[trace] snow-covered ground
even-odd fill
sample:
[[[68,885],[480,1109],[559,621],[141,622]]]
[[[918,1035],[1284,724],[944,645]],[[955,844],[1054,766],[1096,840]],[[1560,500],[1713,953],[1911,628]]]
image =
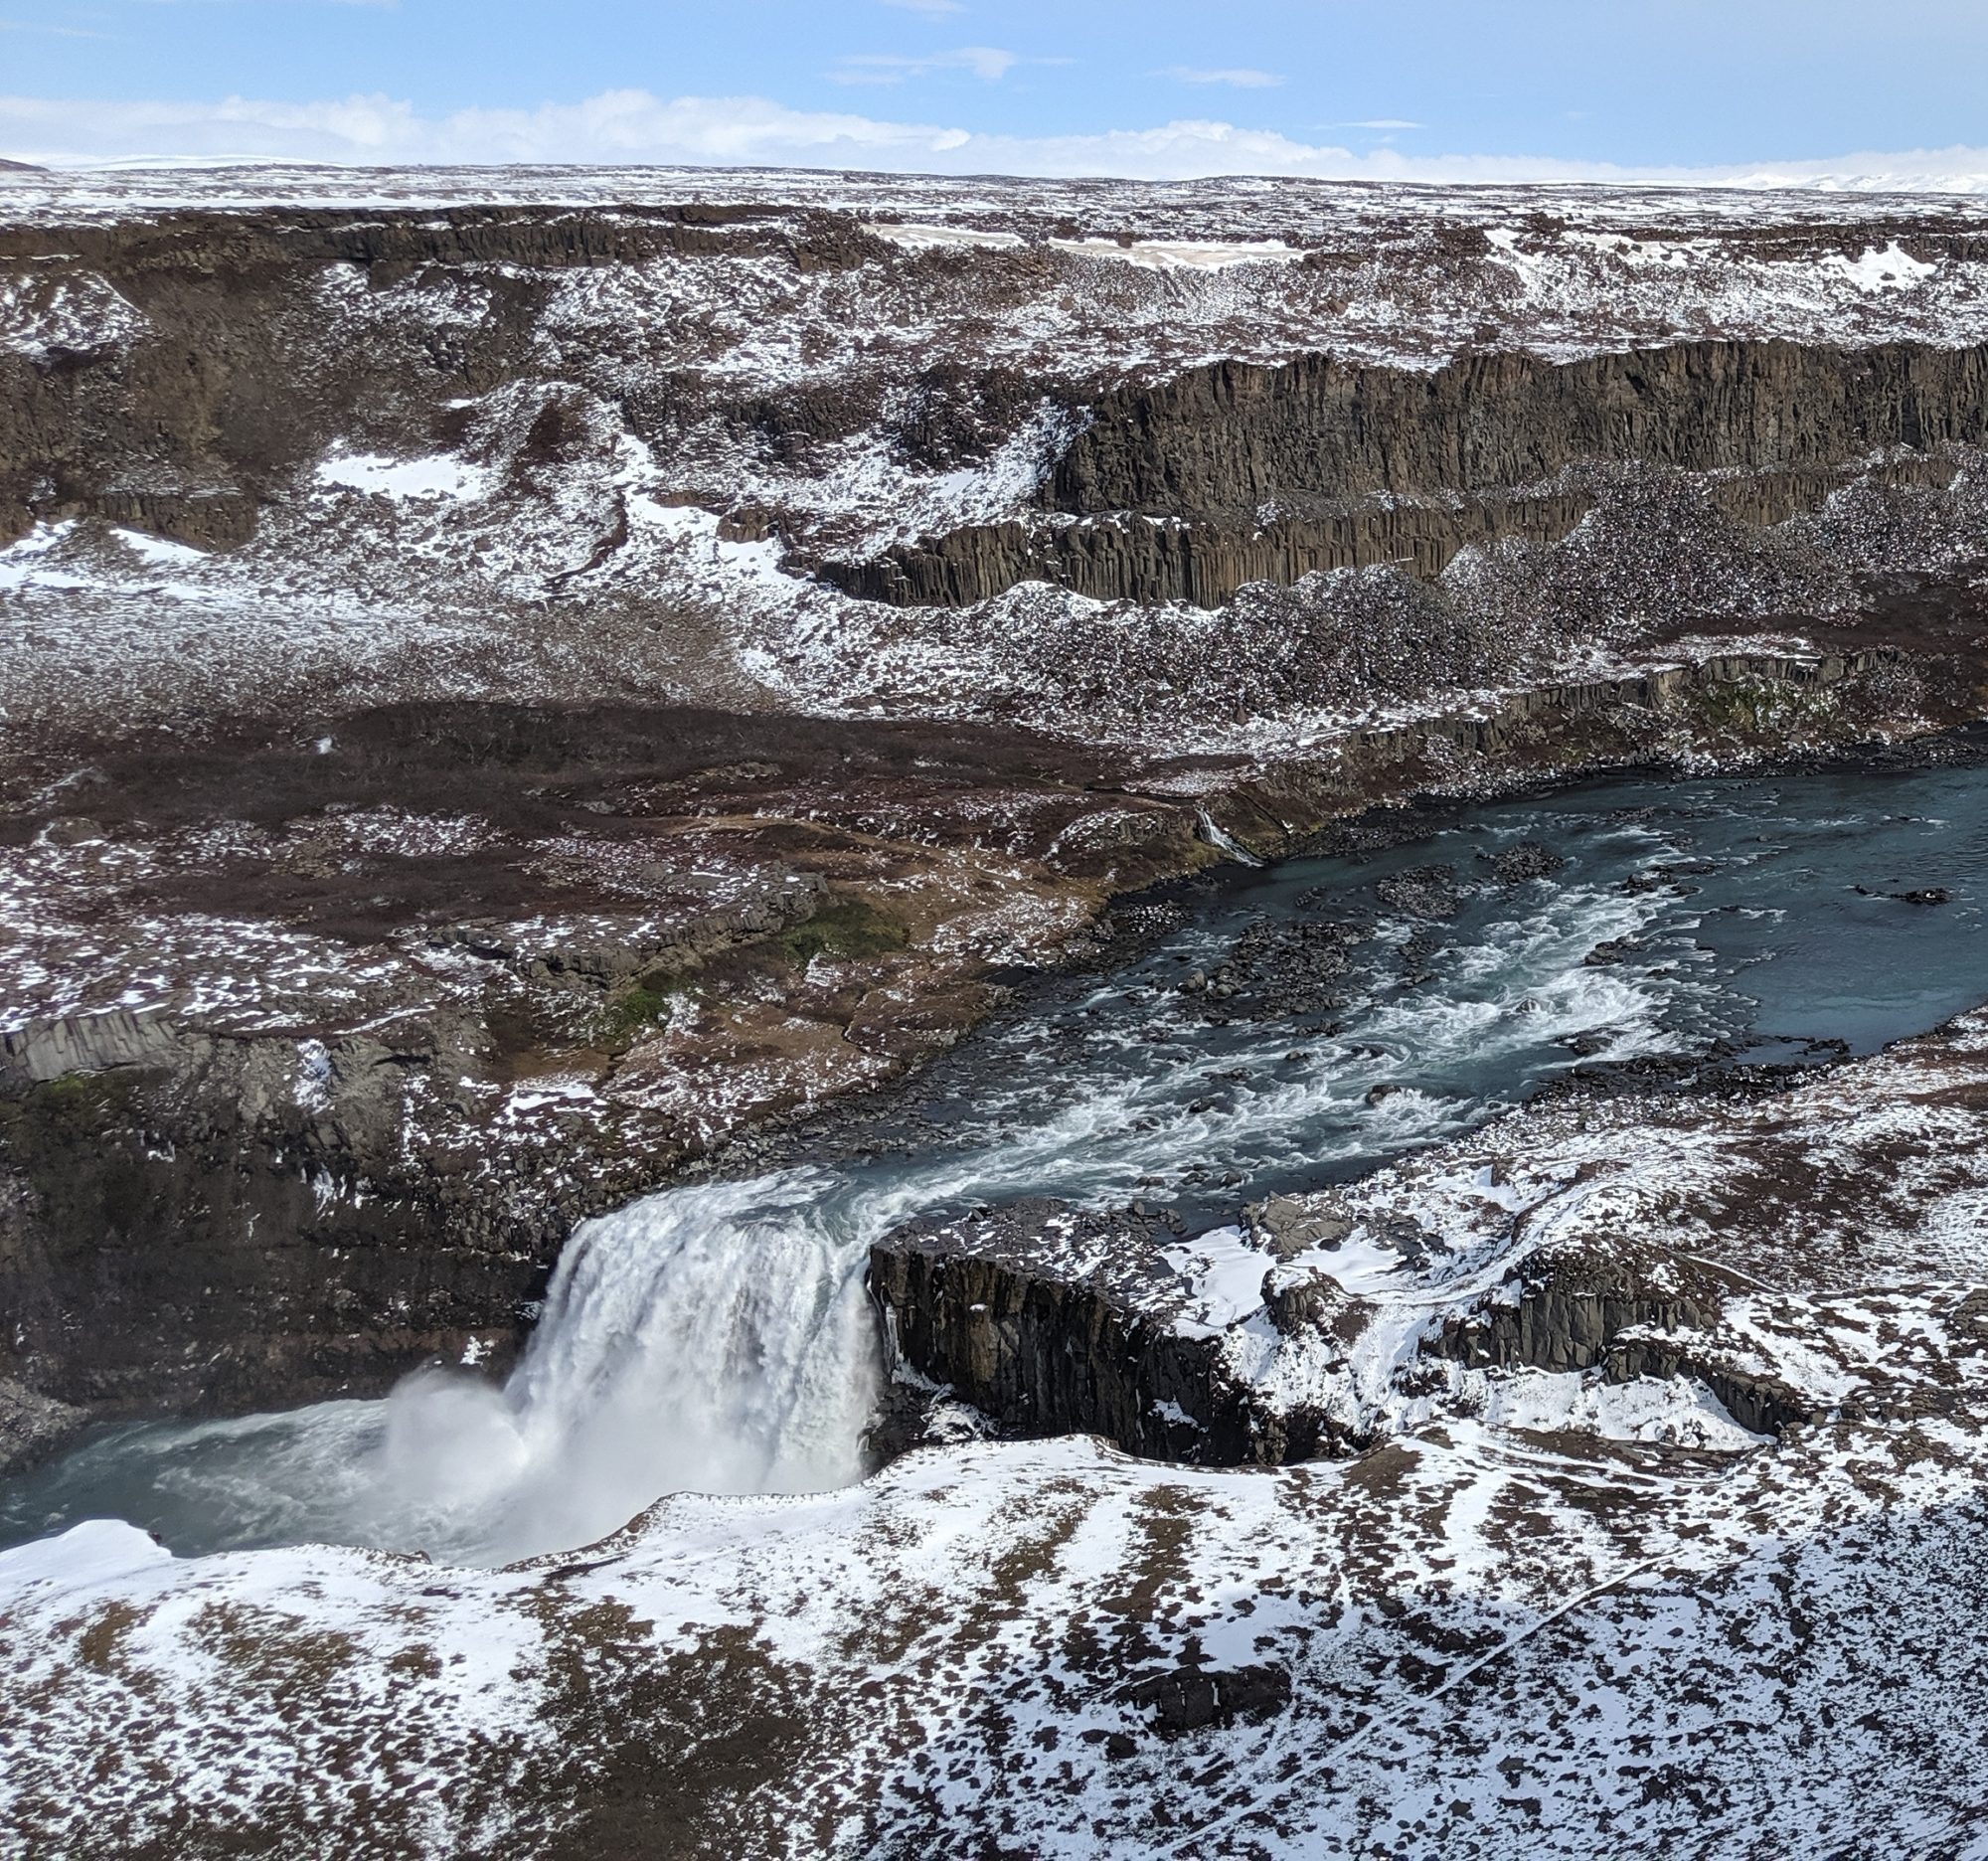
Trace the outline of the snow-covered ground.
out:
[[[192,208],[232,213],[266,208],[435,211],[461,205],[602,208],[745,203],[776,211],[793,205],[916,219],[926,225],[972,224],[1022,210],[1056,220],[1079,218],[1104,206],[1146,213],[1184,235],[1214,219],[1238,236],[1268,237],[1329,212],[1387,212],[1434,218],[1466,211],[1491,220],[1533,212],[1542,201],[1584,205],[1600,223],[1626,230],[1686,217],[1711,224],[1780,219],[1827,224],[1861,216],[1899,213],[1937,222],[1971,211],[1965,192],[1914,185],[1846,191],[1829,187],[1495,184],[1461,185],[1340,181],[1285,177],[1217,177],[1179,182],[864,173],[838,170],[587,165],[364,167],[263,162],[0,171],[0,186],[24,218],[90,222]]]

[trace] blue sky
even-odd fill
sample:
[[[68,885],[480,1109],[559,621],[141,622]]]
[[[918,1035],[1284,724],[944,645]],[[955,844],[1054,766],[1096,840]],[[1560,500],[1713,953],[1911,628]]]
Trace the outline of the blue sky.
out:
[[[0,0],[0,147],[75,160],[145,154],[316,154],[334,158],[810,159],[844,165],[1160,172],[1256,166],[1408,173],[1480,163],[1484,171],[1714,168],[1988,144],[1988,0]]]

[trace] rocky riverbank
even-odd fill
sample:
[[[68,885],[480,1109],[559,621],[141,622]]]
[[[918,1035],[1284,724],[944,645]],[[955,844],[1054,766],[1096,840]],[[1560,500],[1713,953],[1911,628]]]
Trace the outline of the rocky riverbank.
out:
[[[1449,1417],[1494,1417],[1518,1426],[1596,1426],[1613,1408],[1642,1408],[1681,1440],[1782,1436],[1857,1403],[1944,1414],[1988,1349],[1988,1311],[1968,1261],[1948,1256],[1950,1232],[1988,1193],[1971,1139],[1988,1105],[1987,1024],[1978,1013],[1866,1061],[1728,1080],[1714,1068],[1689,1091],[1560,1093],[1469,1137],[1386,1167],[1347,1187],[1241,1206],[1234,1226],[1193,1230],[1171,1208],[1144,1201],[1116,1213],[1022,1202],[895,1231],[873,1250],[870,1280],[900,1374],[977,1408],[1005,1434],[1102,1434],[1132,1451],[1216,1466],[1356,1455],[1398,1433]]]

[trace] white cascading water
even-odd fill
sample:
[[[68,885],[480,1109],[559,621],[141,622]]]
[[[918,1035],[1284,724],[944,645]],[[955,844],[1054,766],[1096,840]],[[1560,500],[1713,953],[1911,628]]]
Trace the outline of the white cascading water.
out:
[[[862,1277],[871,1231],[881,1232],[893,1214],[831,1195],[836,1181],[822,1172],[801,1171],[669,1190],[580,1226],[564,1254],[528,1351],[504,1389],[460,1373],[434,1372],[410,1379],[392,1396],[375,1469],[383,1513],[427,1522],[454,1552],[492,1561],[591,1540],[617,1527],[664,1492],[761,1493],[832,1488],[860,1477],[862,1431],[875,1409],[881,1373]]]

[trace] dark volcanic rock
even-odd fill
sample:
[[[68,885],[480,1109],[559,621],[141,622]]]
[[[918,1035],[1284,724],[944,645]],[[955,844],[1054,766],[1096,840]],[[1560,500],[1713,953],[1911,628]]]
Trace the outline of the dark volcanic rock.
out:
[[[1538,841],[1522,841],[1489,857],[1488,863],[1494,878],[1501,884],[1517,884],[1553,876],[1566,867],[1568,861]]]
[[[1265,1277],[1263,1288],[1264,1306],[1274,1327],[1286,1337],[1297,1337],[1306,1332],[1330,1333],[1344,1342],[1351,1342],[1364,1327],[1369,1315],[1366,1307],[1351,1297],[1328,1273],[1294,1269],[1273,1269]]]
[[[1175,1235],[1159,1215],[1078,1211],[1057,1202],[1030,1200],[952,1221],[931,1219],[895,1231],[872,1249],[869,1279],[893,1358],[951,1391],[1011,1432],[1023,1435],[1102,1433],[1134,1452],[1232,1465],[1251,1458],[1249,1421],[1222,1366],[1219,1337],[1185,1337],[1169,1323],[1178,1302],[1177,1277],[1158,1253]]]
[[[1606,1030],[1585,1030],[1561,1039],[1555,1043],[1578,1057],[1589,1058],[1606,1051],[1616,1037]]]
[[[1620,890],[1633,896],[1667,889],[1681,896],[1689,895],[1699,889],[1687,883],[1689,878],[1703,876],[1714,870],[1710,863],[1702,860],[1657,862],[1641,872],[1630,876],[1621,882]]]
[[[1283,1712],[1291,1702],[1291,1680],[1287,1667],[1267,1663],[1216,1670],[1191,1663],[1129,1683],[1119,1697],[1150,1712],[1154,1727],[1163,1737],[1271,1718]]]
[[[1400,946],[1398,954],[1399,969],[1406,985],[1418,985],[1435,979],[1436,972],[1433,965],[1443,946],[1441,938],[1430,930],[1419,930],[1406,938]]]
[[[1350,948],[1367,933],[1361,926],[1332,922],[1304,921],[1253,925],[1241,935],[1221,963],[1205,975],[1198,972],[1182,980],[1182,991],[1199,1000],[1201,1011],[1213,1020],[1270,1021],[1328,1010],[1341,1004],[1337,986],[1351,965]]]
[[[14,1383],[0,1379],[0,1475],[40,1459],[87,1424],[86,1412],[65,1405]]]
[[[1269,1414],[1232,1377],[1220,1334],[1183,1319],[1185,1285],[1160,1251],[1179,1236],[1176,1221],[1160,1210],[1084,1211],[1052,1201],[1025,1200],[954,1220],[930,1219],[896,1230],[872,1248],[869,1275],[892,1362],[949,1390],[1010,1433],[1026,1436],[1094,1432],[1137,1453],[1218,1465],[1270,1464],[1319,1452],[1330,1432],[1311,1414]]]
[[[1861,471],[1874,448],[1988,441],[1988,350],[1894,344],[1854,351],[1776,342],[1691,342],[1558,363],[1516,353],[1464,357],[1434,372],[1349,366],[1317,354],[1275,368],[1227,361],[1107,393],[1056,467],[1044,501],[1065,520],[966,527],[862,563],[827,563],[822,573],[854,594],[912,605],[972,603],[1027,580],[1051,580],[1097,598],[1222,604],[1250,583],[1294,584],[1311,574],[1402,562],[1433,578],[1465,547],[1565,538],[1604,495],[1578,468],[1631,465],[1705,474],[1720,511],[1740,522],[1767,526],[1816,507]]]
[[[1256,1241],[1282,1261],[1314,1247],[1335,1248],[1354,1231],[1354,1219],[1330,1204],[1325,1196],[1315,1193],[1305,1197],[1276,1196],[1244,1209],[1244,1219]]]
[[[179,1050],[169,1019],[160,1011],[136,1014],[121,1008],[87,1015],[69,1015],[28,1023],[0,1037],[0,1090],[24,1088],[75,1074],[90,1074],[122,1067],[169,1064]]]
[[[1814,469],[1858,455],[1870,445],[1988,439],[1988,350],[1898,344],[1853,351],[1775,342],[1682,342],[1563,363],[1512,353],[1466,357],[1434,373],[1346,366],[1327,354],[1304,357],[1280,369],[1222,362],[1152,387],[1131,386],[1107,395],[1058,467],[1050,494],[1059,508],[1075,512],[1209,510],[1302,492],[1343,499],[1383,490],[1401,495],[1537,483],[1569,463],[1629,458],[1691,470]]]
[[[1555,1372],[1600,1369],[1608,1382],[1621,1383],[1640,1377],[1696,1377],[1710,1388],[1740,1425],[1755,1433],[1777,1433],[1816,1414],[1816,1405],[1771,1375],[1747,1369],[1713,1346],[1725,1299],[1735,1288],[1720,1274],[1701,1268],[1695,1280],[1686,1277],[1677,1260],[1665,1260],[1657,1270],[1632,1254],[1609,1257],[1585,1250],[1563,1258],[1537,1256],[1526,1265],[1515,1299],[1488,1303],[1467,1316],[1449,1319],[1423,1349],[1474,1366],[1530,1366]]]
[[[1453,867],[1430,866],[1409,870],[1383,878],[1375,883],[1375,893],[1381,904],[1390,911],[1415,917],[1442,919],[1454,916],[1462,908],[1463,898]]]

